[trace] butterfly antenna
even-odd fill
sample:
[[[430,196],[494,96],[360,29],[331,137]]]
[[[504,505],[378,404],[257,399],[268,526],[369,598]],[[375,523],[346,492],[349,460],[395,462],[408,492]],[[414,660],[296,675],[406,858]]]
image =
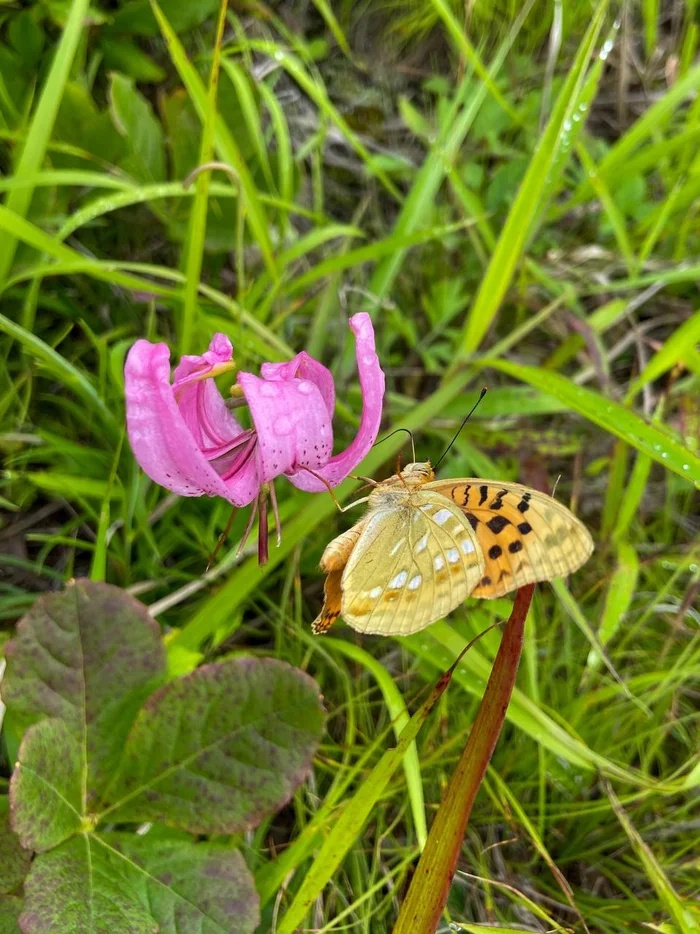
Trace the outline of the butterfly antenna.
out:
[[[416,460],[416,455],[414,438],[412,433],[409,429],[405,428],[397,428],[385,437],[374,443],[373,448],[384,442],[388,440],[392,437],[399,432],[406,432],[409,436],[411,440],[412,452],[414,463]]]
[[[488,391],[488,387],[484,386],[481,391],[478,399],[472,408],[463,420],[454,436],[446,449],[433,467],[434,470],[436,470],[451,448],[454,444],[465,425]]]

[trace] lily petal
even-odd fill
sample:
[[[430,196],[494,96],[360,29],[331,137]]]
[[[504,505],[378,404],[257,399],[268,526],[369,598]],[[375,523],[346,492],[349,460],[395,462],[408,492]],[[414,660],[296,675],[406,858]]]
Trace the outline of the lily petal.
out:
[[[239,506],[246,505],[255,495],[243,501],[237,491],[224,482],[200,449],[188,423],[176,401],[170,378],[170,352],[166,343],[152,344],[145,340],[138,340],[130,350],[125,365],[125,387],[128,435],[135,457],[146,474],[155,482],[183,496],[218,495]],[[231,416],[232,424],[221,421],[219,428],[227,427],[230,433],[242,431]],[[191,375],[191,368],[181,380]],[[207,395],[207,406],[212,399]],[[193,383],[194,388],[201,384]]]
[[[321,394],[330,418],[332,419],[335,407],[335,388],[332,374],[325,366],[304,351],[295,356],[291,361],[284,363],[263,363],[261,367],[261,374],[264,379],[275,380],[289,380],[295,378],[309,381],[315,384]]]
[[[256,433],[261,482],[266,482],[281,474],[295,471],[301,464],[316,470],[326,463],[332,450],[332,437],[331,418],[319,387],[309,379],[264,379],[242,371],[238,377],[238,384],[244,392]]]
[[[374,331],[370,316],[366,313],[358,313],[351,318],[349,324],[356,337],[356,357],[363,401],[362,419],[356,437],[345,451],[333,457],[318,470],[310,464],[304,465],[312,468],[332,486],[339,484],[362,460],[373,445],[380,427],[385,386],[385,378],[376,353]],[[291,482],[299,488],[308,492],[322,492],[326,487],[322,482],[307,471],[301,470],[287,475]]]

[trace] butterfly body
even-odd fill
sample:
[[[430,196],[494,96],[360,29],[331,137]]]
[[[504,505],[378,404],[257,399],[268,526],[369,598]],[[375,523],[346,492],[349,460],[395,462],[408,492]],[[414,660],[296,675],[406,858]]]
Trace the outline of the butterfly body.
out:
[[[340,615],[354,628],[364,633],[407,634],[418,631],[449,613],[470,595],[489,599],[499,597],[526,584],[562,576],[577,570],[590,556],[594,544],[586,528],[570,511],[550,497],[518,484],[476,479],[436,480],[429,462],[410,464],[400,473],[376,485],[368,498],[368,510],[357,524],[327,545],[320,566],[327,574],[324,607],[312,627],[315,633],[325,632]]]

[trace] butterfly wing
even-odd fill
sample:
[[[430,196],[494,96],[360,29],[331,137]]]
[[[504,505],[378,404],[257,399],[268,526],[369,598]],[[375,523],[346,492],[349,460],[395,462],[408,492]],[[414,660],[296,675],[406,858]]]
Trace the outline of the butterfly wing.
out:
[[[587,529],[568,509],[549,496],[519,484],[473,479],[430,481],[425,488],[442,494],[462,511],[474,532],[484,554],[485,568],[480,584],[472,591],[472,596],[490,599],[499,597],[526,584],[562,577],[575,571],[585,563],[593,551],[593,541]]]
[[[407,634],[421,630],[432,622],[445,616],[465,599],[482,578],[485,564],[475,534],[461,509],[452,501],[422,488],[410,495],[410,500],[398,505],[389,498],[385,505],[380,501],[368,515],[366,523],[345,567],[342,578],[342,617],[354,628],[364,633]]]

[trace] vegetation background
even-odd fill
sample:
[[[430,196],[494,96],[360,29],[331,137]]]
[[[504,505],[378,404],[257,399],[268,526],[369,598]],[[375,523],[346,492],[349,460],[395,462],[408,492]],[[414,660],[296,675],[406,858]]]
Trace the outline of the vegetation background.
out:
[[[355,310],[371,310],[388,381],[385,426],[413,428],[419,457],[436,459],[485,381],[492,388],[440,470],[443,476],[483,476],[553,486],[591,528],[598,546],[589,564],[570,581],[539,587],[530,617],[518,691],[468,830],[442,930],[574,930],[690,932],[698,929],[697,688],[700,668],[698,515],[700,159],[699,22],[695,0],[647,0],[604,6],[557,0],[374,0],[228,4],[218,89],[209,88],[219,0],[166,0],[159,9],[142,0],[46,0],[0,5],[0,220],[2,489],[0,646],[37,595],[81,574],[120,585],[146,601],[166,631],[172,673],[238,652],[277,656],[305,669],[320,682],[331,718],[312,778],[285,809],[243,840],[264,904],[262,930],[389,932],[421,842],[466,737],[500,636],[492,631],[466,656],[451,685],[338,867],[296,922],[295,896],[319,867],[313,857],[344,801],[357,791],[425,692],[470,638],[508,613],[511,600],[468,604],[415,638],[360,638],[340,624],[329,639],[309,636],[323,586],[317,563],[326,541],[353,518],[337,516],[329,497],[304,495],[278,482],[285,531],[266,568],[235,548],[246,519],[240,514],[215,569],[203,569],[229,514],[227,503],[172,497],[142,476],[124,438],[122,367],[126,350],[137,337],[168,340],[176,353],[203,351],[214,329],[228,333],[244,370],[306,348],[333,369],[340,395],[335,425],[341,442],[352,435],[361,405],[346,319]],[[362,469],[380,478],[393,471],[401,435],[372,452]],[[19,737],[4,735],[5,777]],[[192,177],[194,168],[213,161],[221,167]]]

